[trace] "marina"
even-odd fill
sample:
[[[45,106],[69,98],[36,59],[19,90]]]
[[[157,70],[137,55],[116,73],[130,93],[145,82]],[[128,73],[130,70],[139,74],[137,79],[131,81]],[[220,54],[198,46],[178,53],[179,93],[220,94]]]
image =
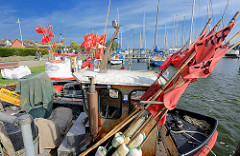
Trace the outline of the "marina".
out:
[[[131,5],[127,5],[125,0],[117,5],[110,0],[101,2],[95,1],[94,3],[86,2],[61,1],[53,10],[65,5],[74,4],[69,15],[68,8],[63,11],[66,16],[58,11],[53,11],[51,16],[46,14],[45,20],[32,20],[34,27],[29,25],[35,34],[30,36],[42,41],[27,40],[23,39],[20,23],[22,21],[26,32],[24,22],[31,19],[22,13],[23,19],[16,18],[21,39],[0,39],[0,67],[1,73],[0,86],[0,156],[137,156],[194,156],[221,155],[238,156],[240,152],[240,123],[238,119],[240,111],[240,62],[239,58],[240,44],[239,17],[240,13],[235,6],[235,0],[228,0],[224,9],[224,3],[208,1],[202,4],[193,2],[183,7],[177,6],[181,3],[175,3],[176,10],[166,10],[167,6],[172,6],[173,2],[164,2],[163,6],[159,0],[153,2],[139,1],[128,1],[136,7],[129,10]],[[77,16],[82,19],[74,24],[67,20]],[[140,13],[144,7],[142,24],[138,24]],[[60,20],[56,21],[56,15],[62,15],[60,19],[67,19],[64,23]],[[7,10],[8,3],[0,2],[3,6]],[[221,7],[222,14],[214,12]],[[190,31],[185,33],[186,22]],[[236,13],[228,12],[230,7]],[[19,59],[33,59],[24,62]],[[9,38],[12,33],[8,34],[2,34]],[[138,39],[140,36],[140,43],[134,44]],[[30,14],[36,11],[25,10]],[[16,10],[19,6],[11,4]],[[191,16],[188,6],[192,8]],[[105,20],[105,26],[103,31],[103,20]],[[180,24],[183,29],[179,32]],[[14,15],[8,10],[9,15]],[[62,30],[63,25],[67,28]],[[172,16],[177,12],[176,17]]]

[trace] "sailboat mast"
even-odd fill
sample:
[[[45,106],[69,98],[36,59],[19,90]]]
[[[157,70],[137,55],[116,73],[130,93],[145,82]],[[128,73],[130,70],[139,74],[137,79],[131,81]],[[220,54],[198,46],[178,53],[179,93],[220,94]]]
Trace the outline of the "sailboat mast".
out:
[[[194,10],[195,4],[195,0],[193,0],[192,11],[191,24],[189,38],[189,46],[191,43],[191,39],[193,27],[193,22]]]
[[[174,42],[175,36],[174,38],[175,34],[175,20],[174,18],[173,25],[174,23],[173,28],[173,35],[172,44],[172,48],[174,48]]]
[[[145,13],[144,11],[143,20],[143,36],[142,43],[144,44],[145,43],[144,51],[146,49],[146,45],[145,34]]]
[[[118,6],[117,8],[117,20],[119,26],[119,17]],[[119,48],[119,32],[118,34],[118,50]]]
[[[120,46],[121,44],[121,50],[122,48],[122,27],[121,30],[121,41]]]
[[[165,27],[164,40],[164,48],[167,49],[166,46],[166,25],[165,23]]]
[[[157,13],[156,19],[155,32],[154,45],[155,48],[157,45],[157,33],[158,33],[157,29],[158,25],[159,11],[160,0],[158,0]]]
[[[178,45],[177,31],[178,29],[178,15],[176,15],[176,25],[175,38],[175,47],[179,46]]]
[[[184,16],[183,28],[182,33],[183,33],[182,36],[182,47],[184,45],[185,41],[185,27],[184,29],[185,24],[186,16]]]

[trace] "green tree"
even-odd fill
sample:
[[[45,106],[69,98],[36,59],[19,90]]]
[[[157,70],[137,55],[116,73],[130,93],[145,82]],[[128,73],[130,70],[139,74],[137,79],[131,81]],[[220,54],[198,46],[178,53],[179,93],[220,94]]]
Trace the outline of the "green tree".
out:
[[[80,51],[86,51],[86,50],[85,46],[81,46],[83,47],[80,47]]]
[[[78,41],[75,41],[75,39],[71,39],[71,42],[70,47],[75,50],[79,50],[79,46]]]
[[[113,41],[111,48],[111,50],[116,50],[117,52],[118,46],[118,45],[116,41]],[[110,40],[108,40],[106,44],[106,46],[107,48],[110,43]],[[121,48],[120,45],[119,43],[119,48]]]

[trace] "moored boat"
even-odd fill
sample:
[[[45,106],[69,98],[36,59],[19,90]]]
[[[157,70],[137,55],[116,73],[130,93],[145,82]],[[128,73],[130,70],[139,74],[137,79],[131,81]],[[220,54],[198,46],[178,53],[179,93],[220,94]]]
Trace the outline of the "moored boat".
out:
[[[118,54],[113,54],[110,58],[110,63],[113,65],[117,65],[122,64],[123,60],[123,56]]]

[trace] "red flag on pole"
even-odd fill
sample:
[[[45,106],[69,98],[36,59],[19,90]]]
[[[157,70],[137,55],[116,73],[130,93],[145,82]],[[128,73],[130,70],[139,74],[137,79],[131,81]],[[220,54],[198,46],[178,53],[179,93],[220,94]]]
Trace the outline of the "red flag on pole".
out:
[[[196,64],[198,64],[202,62],[204,62],[210,59],[213,55],[217,47],[219,47],[222,43],[231,30],[234,25],[234,23],[233,23],[222,29],[217,32],[214,33],[209,36],[206,37],[202,40],[198,42],[197,43],[195,47],[196,51]]]
[[[43,28],[41,26],[37,26],[36,28],[35,26],[35,31],[39,34],[43,34]]]
[[[51,38],[50,36],[46,36],[44,37],[43,35],[42,40],[41,42],[44,43],[48,43],[53,40]]]
[[[89,34],[83,37],[85,41],[89,40],[93,38],[93,33],[92,33],[90,34]]]
[[[53,30],[52,24],[49,24],[48,27],[49,30]]]
[[[49,33],[49,29],[46,27],[44,28],[43,29],[43,33],[46,33],[44,34]]]
[[[177,103],[180,98],[182,94],[186,89],[191,81],[192,80],[188,80],[188,81],[183,84],[184,85],[179,86],[164,94],[163,98],[163,102],[165,107],[170,110],[174,109],[176,107]]]
[[[184,75],[184,79],[202,78],[206,78],[213,70],[216,65],[223,57],[226,53],[229,47],[227,46],[220,46],[215,52],[213,57],[211,59],[204,62],[198,63],[200,64],[193,65],[189,67],[189,72],[185,77]]]
[[[54,38],[54,33],[53,32],[49,32],[49,36],[53,38]]]

